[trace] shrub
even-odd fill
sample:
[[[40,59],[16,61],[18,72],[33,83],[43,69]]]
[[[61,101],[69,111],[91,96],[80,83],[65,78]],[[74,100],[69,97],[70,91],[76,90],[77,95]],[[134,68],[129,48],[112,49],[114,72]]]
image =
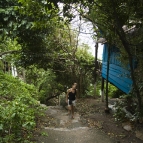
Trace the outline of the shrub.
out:
[[[115,108],[116,109],[114,114],[115,120],[119,121],[123,121],[128,120],[132,122],[134,122],[138,120],[139,118],[139,113],[137,111],[137,103],[133,98],[131,94],[127,95],[124,95],[120,98],[123,98],[117,102],[116,101]]]
[[[37,97],[37,92],[34,86],[30,85],[27,84],[17,78],[15,78],[10,75],[0,73],[0,94],[1,98],[0,103],[0,142],[6,143],[9,142],[20,142],[25,139],[25,140],[30,139],[30,134],[31,132],[34,128],[36,124],[35,119],[35,115],[39,112],[40,108],[36,99]]]

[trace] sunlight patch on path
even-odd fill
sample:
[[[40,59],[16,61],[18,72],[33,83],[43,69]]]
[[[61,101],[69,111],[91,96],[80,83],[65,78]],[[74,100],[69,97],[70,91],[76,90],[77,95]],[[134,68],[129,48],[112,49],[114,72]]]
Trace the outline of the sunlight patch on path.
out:
[[[90,129],[87,127],[81,127],[69,129],[65,128],[55,128],[45,127],[45,129],[59,131],[74,131],[81,130]]]

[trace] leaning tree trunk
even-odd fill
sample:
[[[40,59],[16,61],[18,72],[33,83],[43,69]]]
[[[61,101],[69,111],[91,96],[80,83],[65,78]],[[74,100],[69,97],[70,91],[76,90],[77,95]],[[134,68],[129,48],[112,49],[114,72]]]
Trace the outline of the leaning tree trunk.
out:
[[[119,40],[120,39],[125,51],[126,51],[127,55],[128,55],[128,59],[129,63],[131,76],[133,83],[134,90],[135,90],[138,101],[138,109],[140,113],[141,111],[141,97],[138,86],[137,85],[137,84],[134,72],[133,62],[132,58],[133,60],[133,57],[131,53],[129,43],[127,41],[126,35],[122,28],[122,24],[120,23],[121,21],[117,15],[118,15],[118,11],[117,13],[115,6],[116,8],[116,2],[113,0],[112,3],[112,7],[114,11],[115,27],[114,27],[118,36],[119,36]]]
[[[133,86],[138,100],[138,108],[140,113],[141,111],[141,97],[138,86],[137,85],[137,84],[134,72],[133,61],[133,57],[130,51],[130,49],[129,45],[126,41],[126,38],[123,33],[122,35],[118,30],[117,33],[124,47],[124,49],[126,52],[128,56],[128,59],[130,68],[131,78],[133,82]]]

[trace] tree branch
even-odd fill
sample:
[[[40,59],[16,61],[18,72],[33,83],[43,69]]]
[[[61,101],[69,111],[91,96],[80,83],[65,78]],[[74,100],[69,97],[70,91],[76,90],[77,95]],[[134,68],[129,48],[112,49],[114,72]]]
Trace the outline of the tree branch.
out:
[[[4,55],[10,54],[19,53],[21,51],[15,50],[11,50],[9,51],[1,52],[0,55],[0,57]]]
[[[56,94],[56,95],[48,97],[47,99],[46,97],[46,101],[47,101],[60,95],[61,94]]]

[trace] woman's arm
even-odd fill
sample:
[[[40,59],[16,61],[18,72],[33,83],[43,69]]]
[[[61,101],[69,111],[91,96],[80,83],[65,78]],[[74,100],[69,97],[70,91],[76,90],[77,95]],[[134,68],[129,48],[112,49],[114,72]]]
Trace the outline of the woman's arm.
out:
[[[69,89],[67,90],[66,99],[66,103],[68,103],[68,101]]]

